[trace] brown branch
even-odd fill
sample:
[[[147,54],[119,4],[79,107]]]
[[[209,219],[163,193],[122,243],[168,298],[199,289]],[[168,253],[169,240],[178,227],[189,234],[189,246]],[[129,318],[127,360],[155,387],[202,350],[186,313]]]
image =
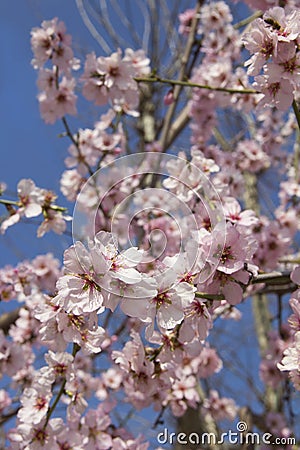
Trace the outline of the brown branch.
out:
[[[252,298],[252,307],[258,344],[261,358],[265,357],[267,351],[269,347],[269,333],[271,329],[271,315],[268,302],[268,298],[266,294],[255,294]],[[259,217],[260,212],[260,206],[257,185],[257,178],[256,174],[244,173],[245,187],[245,204],[246,208],[254,210]],[[278,389],[277,391],[270,386],[266,386],[265,395],[265,406],[267,411],[278,411],[278,406],[282,397],[282,392]],[[256,277],[256,282],[266,283],[266,281],[277,284],[284,277],[286,283],[286,274],[273,273],[270,278],[266,277],[265,274]]]
[[[187,87],[203,89],[231,94],[235,93],[238,94],[260,94],[261,92],[251,88],[247,89],[242,89],[226,87],[221,87],[208,85],[200,84],[185,80],[176,80],[163,78],[156,75],[152,75],[149,77],[134,77],[134,80],[139,83],[139,82],[146,83],[156,83],[154,82],[160,83],[167,84],[171,86],[179,87],[181,92],[182,87]],[[176,106],[175,98],[176,100],[175,93],[176,88],[174,91],[174,101],[171,105],[169,110],[170,112],[171,106],[175,105],[171,112]],[[166,122],[168,118],[168,114],[166,120]]]
[[[11,325],[15,323],[19,316],[19,313],[22,307],[18,307],[12,311],[5,313],[0,316],[0,329],[2,329],[5,335],[6,334],[7,335],[9,331]]]
[[[188,105],[184,107],[184,108],[174,121],[171,126],[169,132],[168,139],[166,145],[168,149],[173,143],[177,137],[185,127],[188,123],[190,121],[189,112],[190,109]]]
[[[0,426],[1,426],[17,414],[20,408],[21,407],[18,407],[16,408],[10,412],[6,414],[4,414],[0,416]]]
[[[291,273],[290,271],[286,271],[280,272],[275,271],[273,272],[267,273],[263,273],[258,275],[252,279],[251,284],[258,284],[262,283],[270,285],[275,285],[277,286],[291,283],[290,275]]]
[[[181,91],[183,87],[182,83],[186,76],[186,70],[187,66],[191,53],[195,40],[195,36],[197,31],[199,20],[199,14],[201,6],[202,6],[203,0],[198,0],[197,5],[195,9],[195,13],[191,25],[191,29],[188,37],[187,44],[181,59],[181,66],[177,82],[174,85],[174,90],[173,95],[174,99],[173,103],[169,107],[164,122],[161,136],[160,143],[162,147],[162,151],[165,151],[170,127],[178,102]],[[144,81],[147,82],[145,77]]]

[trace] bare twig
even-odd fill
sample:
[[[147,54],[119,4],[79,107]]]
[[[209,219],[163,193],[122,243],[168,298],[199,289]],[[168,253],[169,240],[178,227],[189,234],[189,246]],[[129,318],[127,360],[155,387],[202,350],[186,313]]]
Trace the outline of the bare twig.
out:
[[[199,14],[201,6],[202,6],[203,0],[198,0],[191,26],[191,28],[187,42],[186,47],[181,59],[181,66],[178,78],[177,83],[172,86],[175,86],[173,95],[174,99],[173,103],[170,106],[167,113],[165,118],[160,140],[162,151],[166,151],[166,146],[168,139],[168,135],[170,127],[176,108],[183,85],[180,83],[183,83],[186,76],[186,70],[187,66],[191,53],[195,40],[195,36],[197,31],[199,20]]]
[[[2,329],[5,334],[8,334],[8,332],[12,324],[13,325],[15,323],[19,316],[20,311],[22,307],[19,307],[9,312],[1,315],[0,318],[0,329]]]
[[[89,17],[85,9],[83,2],[83,0],[76,0],[76,4],[79,12],[85,25],[93,37],[98,43],[101,47],[106,53],[110,53],[111,51],[110,47],[105,40],[99,33],[89,18]]]
[[[217,87],[195,83],[190,81],[178,80],[169,79],[163,78],[157,75],[152,75],[148,77],[136,77],[133,79],[137,82],[150,83],[154,83],[156,82],[170,85],[171,86],[187,87],[203,89],[214,91],[222,92],[232,94],[232,93],[243,94],[259,94],[260,92],[254,89],[241,89],[235,88]],[[176,104],[175,99],[176,99],[175,94],[175,89],[174,91],[174,101],[170,107],[171,111],[175,108]],[[170,112],[165,119],[167,119],[170,114]],[[174,104],[175,106],[171,109]]]

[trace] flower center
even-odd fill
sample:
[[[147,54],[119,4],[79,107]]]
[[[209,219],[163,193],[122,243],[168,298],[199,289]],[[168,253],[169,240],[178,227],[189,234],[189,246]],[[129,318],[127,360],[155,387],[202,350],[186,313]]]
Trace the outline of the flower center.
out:
[[[158,309],[163,305],[167,304],[171,304],[172,303],[170,299],[170,295],[168,293],[164,292],[162,293],[160,293],[152,300],[155,304],[156,302],[156,308]]]

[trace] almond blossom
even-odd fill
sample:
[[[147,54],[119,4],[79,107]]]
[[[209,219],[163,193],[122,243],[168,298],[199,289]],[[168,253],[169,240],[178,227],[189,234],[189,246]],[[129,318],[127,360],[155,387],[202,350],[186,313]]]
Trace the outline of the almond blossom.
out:
[[[38,450],[42,448],[46,450],[59,450],[59,446],[56,442],[55,436],[63,430],[64,426],[63,420],[59,418],[54,418],[49,420],[49,421],[45,428],[45,420],[37,424],[33,427],[27,423],[20,423],[17,428],[9,433],[9,440],[14,448],[19,448],[31,450]]]
[[[101,287],[97,283],[101,275],[104,276],[110,267],[103,256],[99,255],[97,259],[92,257],[81,242],[76,242],[74,246],[64,252],[64,264],[67,271],[67,274],[60,278],[57,283],[58,294],[54,299],[55,304],[63,307],[69,313],[71,312],[78,315],[82,313],[97,311],[103,310],[103,302],[104,298]]]
[[[151,323],[148,327],[146,334],[148,338],[152,335],[155,317],[159,327],[166,330],[174,328],[177,324],[181,323],[184,317],[184,309],[190,305],[194,298],[195,294],[195,287],[184,281],[176,284],[176,272],[169,270],[155,278],[158,284],[158,294],[149,302],[147,314],[150,319],[151,317]]]
[[[64,77],[59,84],[58,89],[49,89],[40,93],[38,97],[40,105],[40,109],[41,115],[45,122],[51,124],[55,123],[56,120],[61,118],[68,114],[73,115],[77,115],[76,103],[77,97],[74,92],[75,86],[75,80]]]
[[[40,385],[36,384],[32,387],[26,388],[21,398],[21,402],[22,406],[18,413],[18,417],[23,423],[32,424],[36,425],[40,423],[45,417],[48,411],[50,400],[52,397],[50,386]]]
[[[53,20],[43,21],[40,28],[34,28],[31,32],[31,45],[35,56],[32,63],[35,68],[41,68],[47,61],[51,59],[55,65],[59,66],[61,70],[68,71],[69,67],[74,61],[73,56],[73,52],[71,48],[72,37],[66,33],[66,28],[64,23],[55,18]]]
[[[292,336],[292,340],[287,346],[283,353],[283,357],[281,361],[277,365],[278,369],[282,371],[289,371],[289,374],[292,380],[295,380],[295,388],[299,390],[299,386],[297,383],[297,375],[300,370],[300,340],[299,321],[300,313],[299,288],[292,294],[292,298],[290,299],[290,303],[293,313],[289,319],[289,325],[291,330]],[[296,266],[293,270],[291,274],[291,280],[300,287],[300,266]]]
[[[70,220],[72,217],[63,214],[64,209],[54,204],[57,197],[54,193],[37,187],[31,179],[21,179],[17,186],[19,200],[18,202],[7,200],[5,202],[9,213],[9,217],[2,221],[0,229],[1,233],[5,233],[6,229],[20,221],[22,217],[30,218],[38,216],[43,212],[44,219],[37,232],[38,237],[43,236],[47,231],[52,230],[59,234],[63,233],[66,228],[66,221]],[[13,208],[17,205],[17,209]]]
[[[153,444],[128,433],[139,410],[146,419],[146,438],[151,439],[150,428],[172,418],[202,415],[212,429],[223,431],[223,421],[242,418],[244,407],[259,431],[271,430],[275,437],[292,437],[290,426],[297,414],[292,387],[300,391],[300,288],[298,241],[300,202],[297,131],[299,90],[299,4],[289,0],[283,9],[276,0],[247,1],[264,11],[241,22],[232,5],[220,0],[202,4],[179,15],[157,3],[157,19],[146,23],[140,40],[154,57],[152,72],[146,51],[107,45],[106,54],[91,52],[83,58],[82,71],[76,75],[80,65],[71,48],[72,38],[57,17],[32,30],[33,67],[38,70],[38,98],[42,119],[50,125],[60,120],[62,143],[69,139],[59,186],[65,198],[76,205],[73,220],[73,245],[68,237],[66,209],[56,205],[56,193],[38,187],[27,177],[19,181],[16,200],[7,200],[4,184],[0,183],[0,201],[8,212],[1,222],[1,232],[24,218],[43,217],[37,229],[38,238],[51,230],[64,235],[61,244],[65,246],[63,265],[50,253],[0,269],[0,304],[8,309],[8,318],[1,319],[0,342],[0,370],[4,389],[0,389],[0,421],[13,426],[6,436],[13,450],[63,449],[144,450]],[[237,324],[249,326],[251,315],[247,307],[254,303],[253,315],[263,330],[264,338],[250,340],[260,358],[254,375],[248,371],[243,380],[257,395],[252,406],[234,392],[234,371],[242,372],[238,350],[244,351],[246,338],[241,331],[236,347],[230,334]],[[95,104],[81,125],[82,114],[77,114],[77,97],[81,108],[83,98]],[[160,17],[163,10],[174,27],[164,27]],[[268,182],[278,181],[278,191],[268,192]],[[223,396],[229,382],[234,398]],[[284,305],[290,293],[291,316]],[[129,19],[124,16],[127,32],[131,27]],[[183,40],[174,34],[179,25]],[[195,31],[191,28],[192,20],[199,22]],[[82,5],[77,5],[80,14],[86,13]],[[141,27],[133,29],[138,39]]]
[[[215,390],[211,390],[208,398],[203,403],[202,411],[204,414],[210,413],[214,418],[218,418],[220,420],[224,419],[228,419],[232,421],[237,416],[238,409],[233,400],[229,398],[220,398],[218,392]]]
[[[257,19],[252,26],[251,32],[246,33],[243,37],[243,41],[246,47],[253,55],[250,59],[246,61],[245,66],[249,66],[248,69],[248,75],[258,75],[260,71],[269,58],[272,56],[275,48],[276,38],[272,33],[270,29],[266,26],[265,22],[261,19]]]
[[[260,101],[260,105],[271,105],[276,106],[279,110],[284,111],[288,109],[291,105],[293,100],[293,92],[294,88],[290,81],[286,79],[282,79],[276,82],[271,82],[267,76],[263,75],[264,76],[256,76],[255,81],[254,87],[256,87],[265,95]]]
[[[8,227],[18,222],[22,216],[29,218],[37,216],[42,213],[42,190],[36,187],[35,183],[29,179],[23,179],[19,181],[17,188],[19,200],[20,205],[17,211],[11,209],[11,214],[9,218],[3,221],[1,225],[1,232],[4,233]]]
[[[279,110],[284,111],[292,104],[294,93],[297,88],[298,72],[298,56],[296,55],[297,41],[300,31],[299,24],[299,10],[289,11],[277,6],[270,9],[264,13],[263,18],[256,19],[252,24],[251,29],[244,37],[244,42],[247,49],[254,54],[245,64],[249,66],[248,71],[249,75],[257,75],[253,86],[265,95],[260,100],[259,104],[276,106]],[[259,74],[262,68],[264,72],[263,76]]]
[[[107,57],[96,57],[95,53],[88,54],[86,59],[84,73],[81,79],[83,83],[83,93],[86,98],[93,101],[98,105],[102,105],[111,100],[116,110],[123,110],[129,113],[137,107],[138,99],[138,95],[137,86],[133,78],[140,75],[147,74],[149,71],[148,67],[150,60],[146,58],[142,51],[134,53],[129,50],[125,53],[125,57],[122,58],[121,51],[119,50]]]

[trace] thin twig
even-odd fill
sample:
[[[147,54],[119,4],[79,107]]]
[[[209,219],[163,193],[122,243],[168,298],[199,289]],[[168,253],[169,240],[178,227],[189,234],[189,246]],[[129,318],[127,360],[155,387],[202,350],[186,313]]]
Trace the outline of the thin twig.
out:
[[[111,50],[110,47],[104,39],[99,33],[89,18],[88,14],[87,13],[83,4],[83,0],[75,0],[80,15],[85,25],[95,40],[98,42],[101,47],[106,53],[110,53]]]
[[[173,103],[169,107],[164,122],[160,142],[163,151],[165,151],[168,138],[169,129],[177,106],[180,94],[185,82],[183,81],[186,76],[186,70],[187,66],[192,50],[195,40],[195,36],[197,31],[199,20],[199,14],[201,6],[204,1],[198,0],[191,26],[191,29],[188,38],[185,50],[182,56],[181,61],[181,66],[178,78],[173,85],[175,87],[173,95],[174,99]],[[148,79],[145,76],[144,80]]]
[[[49,409],[47,413],[45,422],[44,426],[44,430],[45,429],[51,417],[51,416],[55,409],[60,399],[64,392],[67,380],[68,379],[64,378],[59,391],[52,405]],[[75,358],[76,355],[80,349],[80,347],[77,343],[73,344],[72,356]]]
[[[249,94],[258,94],[261,92],[253,89],[239,89],[235,88],[217,87],[195,83],[190,81],[185,81],[177,80],[162,78],[156,75],[152,75],[149,77],[135,77],[134,80],[139,83],[139,82],[148,83],[155,83],[155,82],[167,84],[174,86],[189,87],[209,90],[213,91],[217,91],[226,93]],[[298,119],[300,120],[300,114]],[[171,106],[175,103],[174,102]],[[300,121],[299,125],[300,127]]]
[[[290,287],[289,291],[296,289],[296,284],[295,286],[291,281],[290,277],[291,271],[280,272],[273,272],[260,274],[250,279],[248,285],[244,285],[246,287],[253,284],[262,284],[273,287],[269,292],[273,292],[272,289],[276,292],[276,288],[279,286],[283,286],[286,288],[288,284]],[[214,294],[202,292],[196,292],[195,297],[209,300],[213,300],[220,301],[225,299],[224,294]],[[261,295],[264,292],[260,292]]]
[[[16,408],[10,412],[6,414],[1,416],[0,419],[0,426],[1,426],[5,423],[10,419],[15,416],[18,412],[20,408],[21,407],[18,407]]]
[[[244,19],[237,23],[233,26],[234,29],[238,29],[246,25],[247,25],[256,19],[262,17],[263,13],[262,11],[258,10],[252,15]]]
[[[300,131],[300,112],[296,101],[294,98],[292,105],[294,112],[297,122],[299,129]]]

